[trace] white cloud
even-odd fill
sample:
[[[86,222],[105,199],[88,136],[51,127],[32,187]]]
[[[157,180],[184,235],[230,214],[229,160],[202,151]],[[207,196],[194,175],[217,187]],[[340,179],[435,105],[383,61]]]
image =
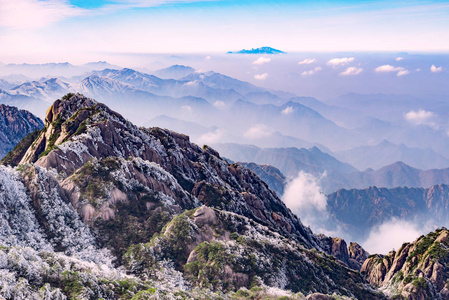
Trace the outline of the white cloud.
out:
[[[319,185],[319,179],[308,173],[300,171],[297,177],[286,185],[284,194],[282,197],[283,202],[296,214],[303,218],[302,213],[306,211],[315,209],[319,211],[326,211],[327,200]]]
[[[198,81],[194,80],[196,81],[189,81],[185,83],[184,84],[184,85],[189,86],[197,86],[198,85]]]
[[[44,27],[67,18],[82,15],[88,11],[69,4],[69,2],[65,0],[49,0],[45,1],[33,0],[17,0],[9,1],[0,0],[0,27],[6,27],[18,29],[31,29]]]
[[[254,75],[254,78],[257,80],[264,80],[268,77],[268,73],[264,73],[262,74],[258,74]]]
[[[407,70],[402,70],[398,72],[397,75],[399,77],[404,75],[408,75],[410,72]]]
[[[213,105],[218,108],[221,109],[225,108],[226,104],[225,106],[225,102],[221,101],[215,101]]]
[[[353,57],[349,57],[351,58],[344,57],[346,58],[334,58],[328,61],[327,64],[328,65],[334,67],[334,68],[348,64],[351,62],[352,62],[356,59]]]
[[[430,71],[433,73],[438,73],[443,71],[443,67],[442,66],[438,67],[437,67],[434,65],[433,64],[430,68]]]
[[[257,60],[252,62],[252,64],[259,65],[260,65],[271,62],[271,58],[263,57],[259,57]]]
[[[216,129],[215,131],[208,132],[200,136],[195,142],[200,145],[211,144],[215,143],[219,143],[222,139],[224,135],[224,131],[220,129]]]
[[[409,71],[406,69],[402,67],[395,67],[391,65],[384,65],[377,67],[375,70],[375,72],[380,73],[386,73],[393,72],[397,72],[397,74],[396,74],[398,77],[409,74]]]
[[[287,107],[281,111],[281,114],[286,115],[288,115],[294,112],[294,111],[293,107],[289,106]]]
[[[309,76],[315,74],[323,69],[320,67],[315,67],[314,69],[307,71],[302,72],[301,75],[301,76],[306,77],[304,76]]]
[[[412,242],[422,234],[423,228],[415,222],[410,222],[396,219],[392,219],[372,229],[366,241],[362,243],[362,247],[370,253],[386,254],[394,249],[398,250],[404,242]]]
[[[255,139],[264,138],[269,136],[273,133],[272,132],[266,125],[262,124],[256,124],[250,128],[244,133],[244,137],[250,139]]]
[[[212,57],[210,56],[206,56],[205,59],[205,61],[210,61]]]
[[[398,57],[394,60],[399,61],[400,61],[404,59],[403,57]]]
[[[363,68],[352,67],[348,67],[345,71],[342,72],[338,75],[347,76],[356,75],[360,74],[363,70]]]
[[[405,114],[405,119],[411,123],[418,125],[424,124],[425,125],[434,125],[433,121],[432,123],[431,121],[435,115],[433,112],[420,109],[421,110],[413,111],[415,110],[410,111]]]
[[[307,58],[297,63],[300,65],[302,65],[307,64],[305,65],[311,64],[316,62],[316,59],[312,58]]]
[[[422,70],[419,68],[418,68],[414,71],[419,72]]]
[[[384,65],[377,67],[375,70],[375,72],[395,72],[399,71],[403,69],[402,67],[396,67],[389,65]]]

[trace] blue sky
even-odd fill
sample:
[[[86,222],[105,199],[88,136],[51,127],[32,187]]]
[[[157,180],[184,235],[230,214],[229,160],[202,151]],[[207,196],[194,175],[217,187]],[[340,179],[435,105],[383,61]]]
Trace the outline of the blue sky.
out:
[[[0,44],[9,46],[0,48],[1,61],[31,58],[43,60],[47,57],[59,58],[76,55],[79,60],[93,53],[224,53],[229,50],[265,46],[270,46],[291,52],[312,51],[326,52],[345,51],[382,51],[447,52],[449,48],[449,2],[445,1],[287,1],[234,0],[220,1],[162,0],[126,0],[104,1],[72,0],[0,0]]]

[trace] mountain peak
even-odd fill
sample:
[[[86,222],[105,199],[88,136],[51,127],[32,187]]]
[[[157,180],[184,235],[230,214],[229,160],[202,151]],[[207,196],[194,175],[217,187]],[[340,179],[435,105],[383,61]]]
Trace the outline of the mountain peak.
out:
[[[49,126],[58,119],[65,120],[69,118],[75,114],[79,109],[86,108],[93,106],[98,103],[94,100],[86,97],[81,94],[67,94],[59,100],[56,100],[53,104],[47,111],[45,119],[45,126]]]
[[[232,52],[234,51],[229,51],[228,54],[281,54],[286,52],[283,52],[283,51],[269,47],[261,47],[257,48],[252,48],[251,50],[241,49],[243,50]]]

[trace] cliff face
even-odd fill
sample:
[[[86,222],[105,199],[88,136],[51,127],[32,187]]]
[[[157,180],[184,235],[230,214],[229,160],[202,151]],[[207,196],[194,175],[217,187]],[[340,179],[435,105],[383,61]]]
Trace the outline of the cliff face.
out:
[[[39,260],[43,271],[36,267],[29,272],[4,265],[13,278],[24,277],[26,294],[35,295],[39,289],[77,299],[128,299],[139,294],[149,296],[179,293],[192,298],[200,297],[189,290],[188,286],[226,293],[250,286],[272,286],[306,294],[317,292],[354,296],[360,299],[382,299],[383,295],[369,287],[361,275],[345,265],[364,255],[351,250],[337,260],[327,253],[345,252],[346,243],[340,240],[327,241],[315,235],[295,217],[257,175],[240,165],[227,163],[210,147],[202,149],[190,142],[188,136],[157,128],[138,128],[104,105],[79,95],[68,95],[53,104],[47,112],[44,129],[29,143],[26,151],[14,152],[4,163],[22,162],[16,169],[1,167],[0,177],[10,189],[0,195],[0,204],[7,209],[1,211],[0,220],[5,226],[0,240],[5,247],[0,249],[1,255],[14,257],[14,252],[31,247],[35,252],[17,255],[25,262]],[[18,282],[11,280],[11,298],[17,295]],[[94,276],[81,263],[94,263],[99,269],[93,268]],[[59,268],[55,264],[55,252],[59,253]],[[128,279],[123,279],[123,269],[127,272]],[[212,291],[209,298],[220,297]],[[76,258],[80,263],[67,263]]]
[[[271,227],[299,241],[307,248],[319,246],[312,232],[302,225],[298,218],[294,216],[260,178],[247,169],[237,164],[229,164],[222,160],[217,152],[210,148],[201,149],[197,145],[190,143],[187,136],[158,128],[138,128],[104,105],[74,94],[70,99],[55,102],[47,113],[44,130],[21,159],[21,163],[31,163],[49,169],[54,169],[66,179],[64,186],[71,188],[79,182],[88,175],[95,177],[90,171],[106,168],[105,173],[110,172],[113,178],[97,176],[99,181],[105,181],[119,190],[120,184],[113,182],[123,180],[122,192],[127,193],[136,187],[128,187],[130,182],[137,181],[142,187],[160,191],[179,207],[178,211],[195,207],[201,203],[248,216],[260,223]],[[165,187],[157,186],[160,176],[167,177]],[[108,195],[115,190],[110,186],[103,191]],[[72,203],[76,208],[80,199],[73,198]],[[128,160],[128,166],[124,169],[123,160]],[[160,172],[158,176],[154,175],[155,171]],[[90,168],[86,163],[93,164]],[[152,181],[147,178],[154,176]],[[114,171],[114,166],[120,169]],[[78,210],[85,210],[84,206]]]
[[[449,299],[449,287],[447,283],[449,276],[447,271],[449,266],[449,252],[448,248],[449,244],[449,231],[444,228],[430,233],[426,236],[422,236],[412,243],[406,243],[397,251],[392,251],[387,256],[376,255],[370,256],[363,264],[361,271],[371,283],[385,290],[391,297],[410,299]]]
[[[42,128],[44,124],[40,119],[29,112],[24,110],[20,110],[15,107],[2,104],[0,104],[0,157],[2,158],[11,150],[26,136],[34,131]]]

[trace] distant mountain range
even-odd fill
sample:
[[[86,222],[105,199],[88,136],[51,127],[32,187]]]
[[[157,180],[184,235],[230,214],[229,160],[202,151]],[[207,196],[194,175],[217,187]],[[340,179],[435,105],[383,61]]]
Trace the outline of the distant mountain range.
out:
[[[422,170],[414,168],[402,162],[396,162],[376,170],[368,169],[362,172],[357,170],[349,164],[341,162],[334,157],[328,154],[323,152],[316,147],[308,149],[286,148],[261,148],[250,145],[230,144],[213,144],[213,147],[219,151],[223,156],[237,162],[253,162],[261,165],[266,164],[271,165],[279,169],[287,178],[291,179],[296,177],[301,170],[320,178],[320,186],[326,194],[332,193],[340,189],[361,189],[373,186],[389,188],[400,187],[412,187],[427,188],[439,184],[449,184],[449,168]],[[262,171],[259,176],[265,175]],[[257,169],[252,170],[257,173]]]
[[[242,49],[244,50],[236,51],[229,51],[226,53],[231,54],[279,54],[284,53],[286,52],[269,47],[261,47],[259,48],[253,48],[250,50]]]
[[[14,83],[6,76],[0,83],[0,102],[27,110],[40,117],[44,117],[48,102],[61,97],[68,92],[79,92],[102,101],[119,111],[127,118],[140,125],[151,126],[151,120],[165,115],[164,127],[177,126],[178,130],[191,136],[192,140],[202,144],[227,143],[253,144],[262,148],[279,148],[284,147],[307,148],[315,146],[339,160],[350,164],[362,171],[368,168],[377,169],[400,160],[417,169],[438,169],[449,167],[449,138],[444,128],[433,128],[426,125],[410,125],[404,120],[397,120],[397,113],[403,111],[400,118],[404,119],[404,112],[417,106],[420,99],[382,95],[369,95],[349,94],[336,99],[323,102],[311,97],[298,97],[288,93],[268,90],[216,72],[198,72],[189,66],[175,65],[155,72],[158,76],[127,68],[117,68],[105,62],[82,65],[83,70],[91,70],[71,78],[47,77],[29,81],[22,75],[14,75]],[[41,73],[75,67],[69,64],[28,65],[10,65],[25,70],[40,70]],[[376,101],[377,98],[380,106],[394,105],[396,119],[385,117],[375,111],[379,108],[367,109],[362,103]],[[436,100],[428,105],[429,109],[439,107],[441,112],[445,112],[442,102]],[[340,178],[337,187],[352,187],[351,180]],[[186,127],[179,128],[183,121]]]
[[[449,167],[449,159],[441,155],[430,148],[424,149],[409,147],[403,144],[397,145],[385,140],[374,146],[362,146],[347,150],[334,152],[335,157],[341,160],[349,163],[360,170],[364,170],[369,168],[376,169],[380,168],[398,161],[402,161],[408,165],[420,169],[440,169]]]
[[[393,219],[393,218],[410,221],[420,225],[429,224],[436,226],[441,226],[449,224],[449,185],[440,184],[427,188],[417,188],[399,187],[390,189],[374,187],[363,189],[340,190],[327,196],[328,200],[327,203],[330,214],[330,226],[337,224],[344,230],[352,235],[355,240],[362,240],[366,239],[373,228]]]

